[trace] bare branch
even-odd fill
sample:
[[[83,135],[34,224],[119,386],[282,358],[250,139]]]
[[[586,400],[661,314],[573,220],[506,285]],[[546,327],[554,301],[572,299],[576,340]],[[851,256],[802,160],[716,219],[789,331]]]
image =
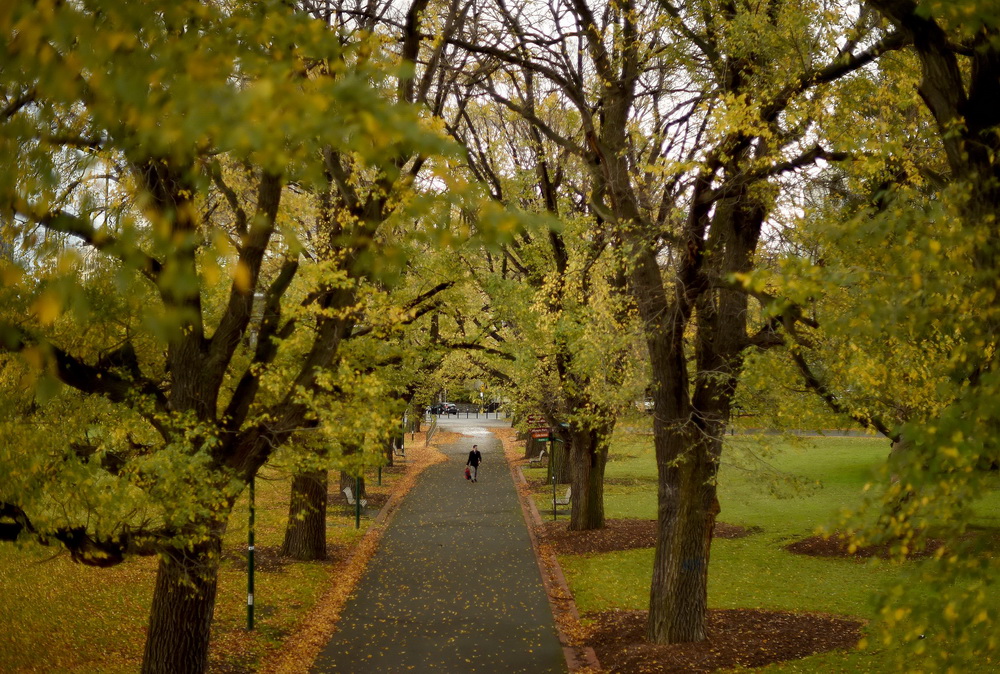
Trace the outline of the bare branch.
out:
[[[213,161],[208,167],[212,180],[216,186],[225,197],[236,218],[235,224],[237,232],[241,235],[246,234],[247,228],[247,214],[240,204],[236,192],[224,181],[218,161]]]
[[[0,118],[5,120],[10,118],[22,109],[36,100],[36,90],[32,88],[10,101],[6,107],[0,113]]]

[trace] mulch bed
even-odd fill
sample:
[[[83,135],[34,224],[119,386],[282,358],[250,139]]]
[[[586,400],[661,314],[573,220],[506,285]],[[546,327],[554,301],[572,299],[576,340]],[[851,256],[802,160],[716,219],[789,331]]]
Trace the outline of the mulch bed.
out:
[[[280,546],[267,546],[255,545],[254,556],[254,568],[259,571],[266,572],[281,572],[291,560],[280,555]],[[247,567],[247,548],[242,546],[235,548],[224,548],[221,557],[222,561],[231,563],[237,570],[245,571]]]
[[[709,610],[708,623],[708,639],[703,642],[664,646],[647,643],[645,639],[647,612],[616,610],[585,616],[595,621],[586,642],[594,648],[604,670],[610,672],[709,672],[737,667],[760,667],[773,663],[797,659],[821,652],[854,647],[860,639],[863,623],[833,616],[749,609]]]
[[[891,545],[887,543],[878,545],[859,547],[851,554],[849,547],[850,543],[846,538],[840,535],[836,535],[826,538],[819,536],[812,536],[786,546],[786,550],[793,553],[816,557],[837,558],[868,559],[876,557],[888,560],[891,556]],[[931,538],[922,549],[913,551],[907,556],[912,559],[931,557],[943,544],[943,541]]]
[[[254,567],[256,571],[271,572],[282,572],[287,564],[292,560],[280,556],[280,546],[265,546],[255,545],[254,558]],[[238,571],[247,571],[247,549],[243,546],[239,547],[227,547],[223,549],[221,556],[222,562],[231,564]]]
[[[254,556],[254,567],[256,571],[275,573],[283,572],[288,564],[294,563],[294,560],[280,555],[281,546],[265,546],[255,545]],[[228,547],[223,549],[221,559],[231,564],[239,571],[245,571],[247,567],[247,551],[245,547]],[[340,544],[328,543],[326,550],[327,557],[324,562],[334,563],[345,558],[347,554],[347,546]]]
[[[376,511],[381,509],[388,500],[389,495],[380,493],[367,492],[365,497],[367,503],[363,510],[372,511]],[[338,493],[330,492],[328,495],[328,501],[329,507],[337,507],[351,509],[352,513],[355,506],[348,504],[346,497],[342,492]]]
[[[870,546],[858,547],[852,554],[849,550],[849,542],[842,534],[836,533],[830,537],[812,536],[784,546],[789,552],[818,557],[848,558],[861,560],[876,557],[888,560],[891,556],[891,543]],[[991,550],[1000,550],[1000,528],[987,527],[983,528],[973,528],[962,536],[960,540],[985,545]],[[908,557],[912,559],[921,559],[933,556],[945,543],[944,539],[928,538],[923,543],[923,547],[909,552]]]
[[[653,547],[656,542],[656,521],[639,519],[607,519],[605,529],[586,531],[568,531],[568,521],[543,522],[540,538],[545,543],[551,545],[557,554],[590,554]],[[759,532],[757,528],[749,528],[719,522],[715,527],[714,538],[733,539],[740,538]]]

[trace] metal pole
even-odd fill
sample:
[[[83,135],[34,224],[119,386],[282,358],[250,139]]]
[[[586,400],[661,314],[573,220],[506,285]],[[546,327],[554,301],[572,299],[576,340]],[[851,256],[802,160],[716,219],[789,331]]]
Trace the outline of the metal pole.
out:
[[[382,484],[382,468],[381,464],[378,468],[378,485],[381,486]]]
[[[254,559],[255,547],[254,542],[255,530],[255,477],[251,477],[249,484],[249,505],[248,528],[248,554],[247,558],[248,570],[247,601],[247,630],[252,631],[254,627]]]
[[[554,442],[549,438],[550,463],[549,461],[552,471],[552,485],[553,521],[557,520],[557,506],[556,502],[557,480],[558,467],[555,461],[556,457],[554,451]]]
[[[356,529],[360,529],[360,520],[361,500],[361,496],[359,488],[359,483],[360,481],[358,476],[355,476],[355,507],[356,525]]]

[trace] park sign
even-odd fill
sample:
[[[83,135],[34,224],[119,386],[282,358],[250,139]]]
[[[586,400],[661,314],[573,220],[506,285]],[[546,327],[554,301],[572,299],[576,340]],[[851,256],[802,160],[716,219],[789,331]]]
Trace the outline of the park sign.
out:
[[[548,440],[551,434],[551,430],[548,425],[548,421],[545,415],[536,413],[526,415],[525,421],[530,431],[532,439],[539,440]]]

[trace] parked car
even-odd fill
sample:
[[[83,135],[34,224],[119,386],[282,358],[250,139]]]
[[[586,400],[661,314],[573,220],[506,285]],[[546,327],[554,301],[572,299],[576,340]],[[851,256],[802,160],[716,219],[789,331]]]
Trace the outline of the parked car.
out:
[[[429,412],[434,415],[449,414],[457,414],[458,412],[457,406],[453,403],[447,402],[439,402],[441,403],[436,403],[429,408]]]

